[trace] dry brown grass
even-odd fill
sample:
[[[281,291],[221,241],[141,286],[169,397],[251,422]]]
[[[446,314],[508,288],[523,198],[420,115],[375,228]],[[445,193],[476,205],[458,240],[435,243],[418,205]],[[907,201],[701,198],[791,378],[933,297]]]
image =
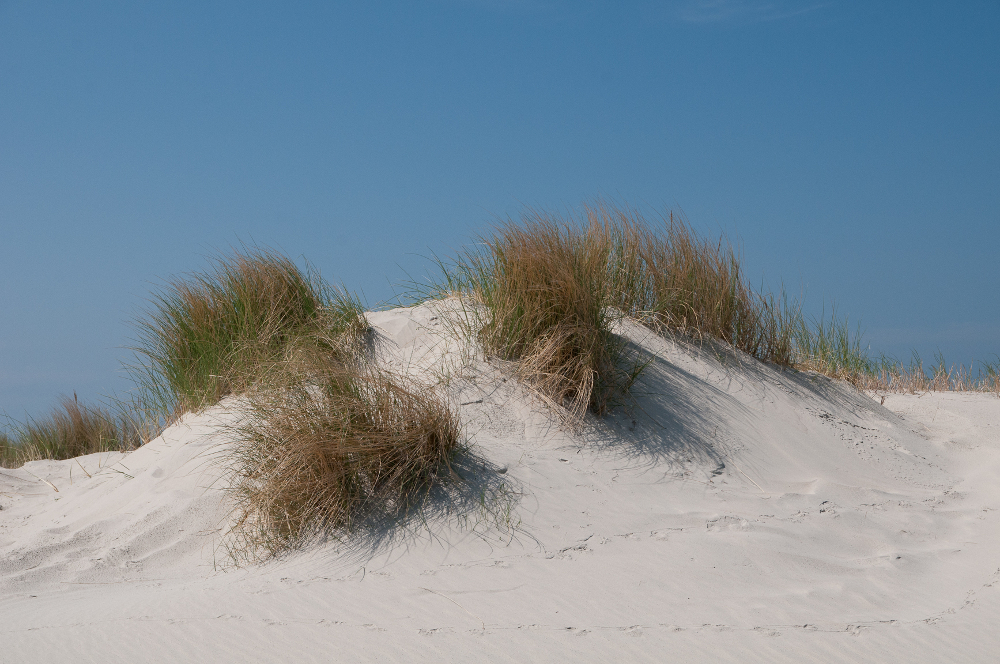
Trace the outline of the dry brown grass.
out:
[[[426,387],[405,384],[401,378],[388,375],[351,348],[331,354],[330,347],[339,345],[339,341],[327,339],[295,345],[282,360],[271,365],[245,395],[245,416],[234,429],[235,441],[229,455],[231,490],[237,504],[237,518],[232,531],[234,557],[253,560],[278,553],[329,529],[350,529],[361,516],[398,514],[413,505],[442,475],[449,476],[449,463],[459,441],[459,422],[444,399]]]
[[[136,448],[144,442],[136,422],[125,414],[114,415],[104,408],[81,405],[74,394],[73,398],[63,397],[59,406],[47,417],[39,419],[29,419],[26,423],[13,425],[13,438],[5,435],[0,438],[0,464],[4,467],[16,467],[30,461],[45,459],[68,459],[92,453],[111,451],[128,451]]]
[[[227,466],[236,517],[229,546],[235,559],[254,559],[275,554],[327,529],[349,529],[359,517],[407,509],[446,469],[459,437],[458,422],[445,401],[430,390],[413,387],[379,369],[365,344],[369,327],[359,300],[301,271],[287,258],[272,252],[253,250],[217,260],[213,270],[172,281],[155,298],[152,313],[141,325],[140,355],[146,359],[137,372],[142,391],[140,406],[152,404],[163,420],[186,410],[199,410],[231,394],[240,419],[230,430],[233,443],[222,462]]]
[[[489,304],[489,315],[479,333],[480,341],[488,352],[506,360],[516,360],[516,376],[553,402],[565,406],[573,418],[579,418],[588,407],[601,414],[621,382],[621,344],[610,331],[613,312],[609,311],[610,275],[607,268],[612,246],[606,236],[566,225],[558,219],[535,213],[518,225],[511,223],[498,227],[488,244],[493,259],[491,280],[477,292],[478,297]]]
[[[512,373],[548,401],[564,408],[570,422],[579,422],[587,408],[599,415],[628,391],[644,365],[640,358],[629,354],[626,342],[612,332],[615,321],[628,315],[659,331],[723,341],[759,359],[786,366],[792,362],[792,344],[781,308],[774,298],[757,293],[744,280],[736,252],[724,239],[714,244],[698,237],[683,221],[671,214],[652,224],[634,209],[600,203],[584,207],[582,215],[565,217],[529,209],[518,219],[498,224],[476,247],[460,253],[452,264],[442,264],[444,281],[431,287],[431,296],[465,295],[482,311],[471,316],[470,329],[488,355],[511,362]]]
[[[513,374],[550,404],[556,405],[572,424],[578,423],[588,408],[602,414],[617,397],[626,391],[636,375],[638,364],[627,355],[625,342],[611,332],[614,321],[619,315],[610,302],[612,275],[608,268],[613,246],[609,236],[544,213],[528,211],[518,223],[511,221],[496,226],[491,235],[482,239],[482,250],[471,250],[459,255],[454,265],[445,270],[446,283],[438,291],[469,295],[477,308],[469,329],[487,354],[510,363]]]
[[[1000,363],[980,362],[977,371],[973,372],[973,366],[957,365],[948,366],[940,354],[936,364],[928,371],[915,353],[909,365],[904,365],[900,362],[883,358],[873,362],[871,370],[841,377],[862,389],[874,392],[901,392],[913,394],[928,392],[958,391],[967,392],[990,392],[1000,394]]]
[[[438,294],[466,294],[485,308],[485,316],[472,316],[479,339],[487,353],[513,362],[513,373],[552,403],[564,405],[572,421],[578,422],[586,408],[602,414],[614,397],[627,391],[643,364],[625,362],[624,343],[610,332],[617,317],[631,317],[660,332],[692,339],[717,339],[757,359],[779,366],[815,371],[849,382],[861,389],[890,391],[965,390],[1000,392],[1000,363],[981,363],[977,374],[963,366],[947,368],[941,357],[929,372],[916,356],[909,366],[885,357],[872,358],[862,343],[860,329],[854,330],[834,312],[830,318],[807,322],[799,306],[750,285],[742,270],[740,256],[724,236],[714,242],[701,237],[679,217],[670,212],[651,222],[634,208],[600,202],[584,206],[580,215],[563,217],[527,209],[518,220],[500,224],[480,242],[481,248],[462,252],[453,265],[445,266],[445,281],[431,289]]]
[[[714,242],[700,237],[673,211],[651,224],[635,209],[600,203],[584,207],[584,215],[592,236],[604,238],[614,246],[609,261],[612,289],[609,299],[618,309],[656,329],[698,338],[713,338],[724,342],[760,360],[786,366],[792,363],[792,340],[786,328],[781,305],[773,296],[753,290],[743,275],[739,256],[724,236]]]

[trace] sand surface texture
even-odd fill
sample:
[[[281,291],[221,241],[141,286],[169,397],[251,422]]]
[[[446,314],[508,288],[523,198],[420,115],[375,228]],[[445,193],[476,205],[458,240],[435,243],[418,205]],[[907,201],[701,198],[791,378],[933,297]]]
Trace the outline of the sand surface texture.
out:
[[[369,523],[353,537],[317,543],[266,564],[234,567],[226,550],[225,423],[234,417],[224,405],[187,417],[136,452],[30,464],[0,473],[0,662],[305,662],[357,661],[1000,662],[1000,398],[977,394],[888,395],[884,403],[816,375],[779,371],[721,350],[666,341],[635,325],[621,330],[652,358],[635,391],[638,402],[574,432],[497,367],[467,358],[446,333],[448,312],[424,306],[372,314],[385,362],[421,381],[443,381],[460,412],[471,450],[456,464],[465,481],[430,498],[421,513],[397,523]]]

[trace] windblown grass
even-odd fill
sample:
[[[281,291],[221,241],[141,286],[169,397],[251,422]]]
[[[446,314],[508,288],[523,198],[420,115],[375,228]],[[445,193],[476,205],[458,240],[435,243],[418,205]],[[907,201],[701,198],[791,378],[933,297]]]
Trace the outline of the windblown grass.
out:
[[[528,209],[519,219],[500,223],[473,248],[462,251],[450,262],[438,261],[444,277],[423,292],[432,298],[456,294],[471,301],[481,312],[471,317],[470,329],[488,355],[513,363],[513,373],[550,403],[564,407],[571,421],[579,421],[588,408],[599,415],[629,390],[644,365],[641,359],[628,354],[626,341],[613,333],[616,321],[629,316],[659,331],[699,338],[716,338],[762,360],[788,366],[792,360],[792,342],[777,299],[755,292],[743,278],[737,254],[724,239],[714,243],[699,238],[682,220],[670,214],[653,225],[633,209],[600,204],[584,207],[582,215],[564,217]]]
[[[611,299],[618,309],[655,329],[697,338],[715,338],[763,361],[786,366],[792,361],[792,343],[780,302],[771,295],[752,288],[744,277],[739,256],[724,236],[714,242],[700,237],[679,217],[671,212],[651,224],[636,209],[599,204],[584,207],[584,214],[592,232],[609,238],[614,246],[609,266],[613,287]]]
[[[968,366],[961,364],[947,364],[942,355],[938,354],[934,365],[926,369],[918,354],[914,352],[910,363],[906,365],[892,358],[881,357],[874,361],[872,370],[846,378],[861,389],[880,392],[905,392],[914,393],[934,391],[959,391],[992,392],[1000,394],[1000,362],[974,362]]]
[[[195,411],[218,402],[224,396],[246,390],[256,378],[254,369],[281,356],[286,347],[299,336],[315,333],[347,332],[360,333],[366,326],[359,300],[300,270],[290,259],[267,250],[254,249],[234,252],[231,256],[216,259],[212,270],[173,280],[153,296],[151,309],[137,325],[139,332],[138,346],[134,347],[142,363],[129,369],[140,388],[141,406],[167,419],[187,411]]]
[[[235,559],[256,559],[277,553],[327,529],[350,529],[357,519],[406,509],[437,480],[439,471],[446,470],[458,440],[459,426],[447,403],[431,389],[414,387],[380,369],[365,342],[369,328],[362,305],[355,297],[299,270],[286,256],[254,249],[216,260],[212,270],[172,281],[155,296],[149,317],[140,324],[141,338],[136,350],[145,361],[134,370],[141,386],[139,404],[151,404],[162,420],[186,411],[197,411],[232,394],[231,408],[237,411],[238,423],[228,428],[233,442],[221,462],[226,466],[236,517],[229,548]]]
[[[124,412],[116,415],[103,408],[80,405],[74,394],[74,398],[64,397],[57,408],[47,417],[13,425],[13,436],[0,435],[0,467],[16,467],[30,461],[45,459],[61,460],[98,452],[115,451],[129,451],[141,445],[143,441],[140,428],[134,419]]]
[[[908,366],[886,356],[870,357],[859,328],[854,330],[836,315],[807,322],[798,304],[751,286],[743,271],[740,256],[724,236],[715,242],[700,237],[683,219],[669,212],[650,222],[636,209],[599,202],[583,206],[580,214],[563,216],[527,209],[517,220],[507,219],[449,261],[437,260],[442,276],[428,287],[414,287],[419,299],[457,296],[467,303],[464,332],[477,339],[486,354],[511,363],[513,374],[551,403],[563,406],[571,422],[578,422],[588,408],[599,415],[620,396],[626,394],[644,364],[628,354],[626,344],[612,332],[616,321],[628,316],[661,333],[693,339],[716,339],[757,359],[779,366],[816,371],[866,389],[900,390],[951,389],[1000,391],[1000,363],[981,363],[977,374],[964,367],[946,367],[941,359],[929,374],[917,356]]]
[[[449,476],[449,464],[459,440],[459,421],[446,402],[425,386],[410,385],[383,371],[356,352],[330,352],[329,348],[344,348],[336,339],[314,339],[294,346],[245,394],[244,417],[234,429],[236,436],[229,458],[232,491],[237,501],[238,518],[233,529],[235,557],[253,558],[275,554],[328,529],[350,529],[358,518],[402,513],[426,494],[442,473]]]
[[[0,432],[0,467],[10,468],[19,466],[24,462],[19,462],[19,449],[13,439],[5,432]]]
[[[572,421],[578,421],[588,408],[602,414],[614,398],[627,391],[642,364],[627,356],[625,342],[612,332],[614,321],[622,315],[613,306],[613,275],[609,268],[614,246],[611,238],[598,227],[587,228],[550,215],[528,211],[517,224],[512,221],[496,226],[492,235],[482,238],[481,248],[461,252],[451,264],[443,265],[444,282],[433,286],[436,296],[455,294],[471,299],[476,310],[470,330],[487,354],[511,363],[515,375],[550,403],[564,408]]]
[[[915,350],[908,364],[884,355],[872,356],[863,341],[863,333],[859,324],[852,329],[846,318],[838,318],[835,309],[828,320],[824,315],[810,323],[806,321],[799,309],[786,316],[794,342],[794,366],[799,369],[810,370],[847,382],[862,390],[882,392],[971,391],[1000,393],[1000,357],[994,362],[980,361],[969,366],[948,364],[942,354],[938,353],[932,366],[927,367]]]
[[[859,381],[862,377],[873,376],[883,369],[889,369],[891,363],[884,363],[881,358],[875,360],[869,357],[868,349],[862,345],[862,331],[859,324],[853,331],[847,318],[838,318],[835,307],[829,319],[823,315],[809,323],[799,308],[788,316],[788,325],[794,341],[794,366],[799,369],[815,371],[834,378],[848,381],[860,387]]]

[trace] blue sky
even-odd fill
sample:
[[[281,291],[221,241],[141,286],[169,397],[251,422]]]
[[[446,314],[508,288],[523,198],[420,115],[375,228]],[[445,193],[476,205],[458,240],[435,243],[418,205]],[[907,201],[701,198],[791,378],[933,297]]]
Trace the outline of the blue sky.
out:
[[[750,278],[804,296],[808,312],[831,304],[863,325],[873,348],[906,358],[913,347],[929,358],[938,348],[955,363],[1000,354],[1000,50],[996,46],[1000,7],[996,2],[849,2],[698,0],[623,2],[540,0],[408,0],[404,2],[63,2],[7,0],[0,5],[0,410],[15,418],[42,414],[64,393],[91,399],[129,387],[120,372],[132,320],[159,279],[206,267],[206,257],[243,240],[275,247],[364,293],[371,306],[392,296],[392,284],[426,269],[421,254],[449,252],[492,221],[528,205],[565,210],[601,195],[656,210],[681,208],[698,231],[739,237]]]

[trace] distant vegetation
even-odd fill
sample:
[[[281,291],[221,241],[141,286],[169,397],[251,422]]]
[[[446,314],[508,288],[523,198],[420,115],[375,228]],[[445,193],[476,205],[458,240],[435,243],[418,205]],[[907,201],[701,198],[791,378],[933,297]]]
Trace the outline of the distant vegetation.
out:
[[[29,461],[44,459],[67,459],[96,452],[117,451],[128,451],[136,448],[144,442],[137,422],[124,412],[114,414],[103,408],[86,406],[79,403],[74,394],[73,398],[63,397],[59,406],[46,418],[13,424],[13,437],[0,433],[0,467],[17,467]]]

